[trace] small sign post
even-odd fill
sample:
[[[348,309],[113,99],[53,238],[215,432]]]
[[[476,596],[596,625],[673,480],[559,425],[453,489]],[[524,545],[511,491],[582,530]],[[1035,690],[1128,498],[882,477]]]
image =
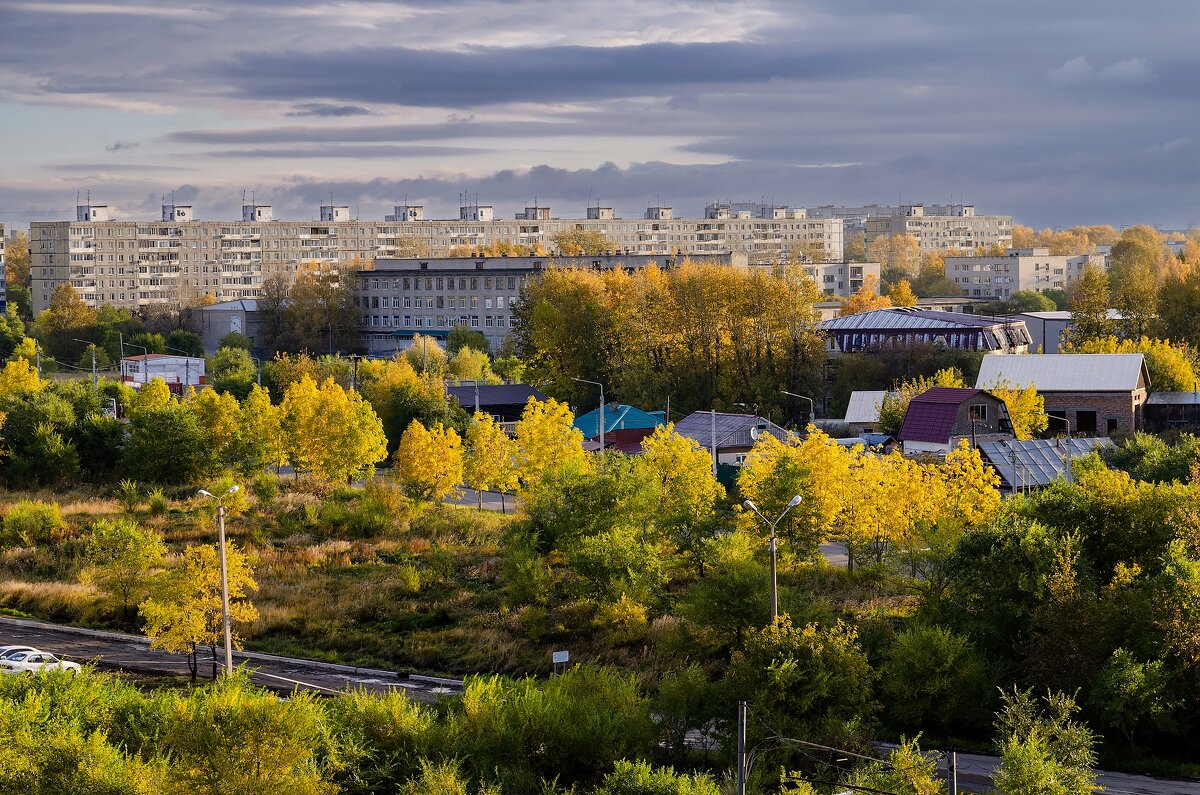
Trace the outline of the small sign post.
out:
[[[569,659],[569,652],[565,650],[552,652],[553,673],[561,673],[567,666]]]

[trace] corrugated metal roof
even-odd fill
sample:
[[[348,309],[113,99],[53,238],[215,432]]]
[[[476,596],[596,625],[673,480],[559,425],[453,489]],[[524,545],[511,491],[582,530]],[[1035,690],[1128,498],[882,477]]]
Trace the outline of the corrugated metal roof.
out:
[[[605,404],[605,432],[610,433],[618,429],[651,428],[664,424],[663,412],[647,412],[627,404]],[[583,432],[586,438],[590,438],[599,435],[599,408],[576,417],[573,425]]]
[[[845,414],[845,423],[878,423],[880,410],[884,398],[888,395],[888,391],[880,390],[878,391],[856,391],[852,392]]]
[[[831,331],[903,329],[952,329],[967,328],[974,329],[1000,327],[1014,323],[1023,325],[1023,321],[907,307],[894,307],[868,311],[825,321],[820,325],[823,329]]]
[[[983,359],[977,380],[977,387],[987,389],[1003,380],[1012,386],[1024,386],[1033,383],[1039,392],[1077,391],[1082,392],[1123,392],[1136,390],[1142,376],[1149,386],[1143,355],[1139,354],[1053,354],[987,355]]]
[[[257,311],[257,299],[237,299],[200,307],[201,311],[220,311],[239,310],[247,312],[253,312]]]
[[[1069,450],[1071,459],[1086,456],[1094,449],[1113,446],[1112,440],[1106,437],[1072,438],[1068,449],[1066,439],[1011,441],[985,441],[978,445],[982,457],[994,467],[1002,479],[1002,489],[1010,491],[1045,486],[1065,474],[1065,460]]]
[[[786,440],[789,434],[786,430],[764,418],[753,415],[716,412],[716,436],[718,449],[734,447],[752,447],[754,443],[750,433],[750,429],[765,424],[767,432],[781,440]],[[711,446],[712,432],[711,434],[712,418],[711,412],[697,411],[686,417],[675,424],[674,431],[680,435],[694,440],[708,450]]]
[[[531,396],[543,402],[548,398],[535,388],[525,384],[511,384],[493,385],[479,384],[478,389],[480,407],[500,405],[524,405]],[[446,388],[447,394],[456,399],[468,411],[474,408],[476,388],[473,384],[469,386],[452,386]]]
[[[935,443],[948,443],[950,439],[959,410],[964,401],[980,393],[981,390],[968,388],[932,387],[911,400],[907,409],[902,426],[896,437],[901,441],[917,441]]]
[[[1200,392],[1157,392],[1150,395],[1145,403],[1148,405],[1196,405],[1200,404]]]

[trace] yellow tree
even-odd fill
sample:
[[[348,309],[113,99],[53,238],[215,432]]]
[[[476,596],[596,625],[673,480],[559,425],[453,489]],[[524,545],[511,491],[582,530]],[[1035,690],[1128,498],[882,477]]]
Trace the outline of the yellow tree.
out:
[[[911,276],[916,275],[920,258],[919,242],[914,236],[906,234],[899,235],[881,235],[872,240],[868,247],[868,262],[879,262],[882,270],[895,269]]]
[[[357,391],[346,391],[329,377],[317,391],[317,415],[312,426],[305,431],[313,438],[312,472],[333,482],[348,481],[359,475],[370,477],[374,472],[375,464],[387,458],[387,441],[380,418]]]
[[[983,462],[978,449],[971,447],[967,440],[962,440],[956,449],[947,454],[942,470],[945,483],[945,512],[970,526],[979,526],[991,520],[1000,504],[999,486],[1000,478],[994,469]]]
[[[0,397],[27,391],[39,391],[44,387],[44,383],[39,377],[34,367],[25,358],[15,358],[5,364],[3,370],[0,370]]]
[[[543,474],[570,461],[578,462],[586,469],[590,464],[590,459],[582,447],[583,433],[573,426],[574,418],[568,406],[551,398],[544,402],[530,398],[519,421],[515,425],[514,436],[518,451],[518,473],[522,483],[528,485],[540,480]]]
[[[223,638],[223,617],[219,555],[217,546],[189,546],[178,561],[161,580],[155,596],[144,601],[139,608],[152,649],[162,649],[171,653],[186,653],[192,680],[196,680],[198,663],[197,652],[200,647],[207,646],[212,653],[214,679],[216,675],[217,657],[216,648]],[[247,596],[257,588],[251,566],[244,555],[232,545],[227,548],[227,565],[231,623],[234,628],[257,619],[258,612]],[[233,634],[234,647],[240,648],[240,638],[235,630]]]
[[[463,464],[464,483],[479,493],[479,506],[482,510],[482,492],[490,490],[501,491],[503,504],[503,492],[515,489],[518,485],[516,463],[517,449],[515,444],[489,414],[475,413],[466,432],[466,447]]]
[[[917,297],[913,291],[909,280],[902,279],[891,286],[888,292],[888,298],[893,306],[900,307],[911,307],[916,305],[917,301]]]
[[[277,468],[287,464],[287,446],[282,424],[282,410],[272,404],[269,392],[266,388],[255,385],[241,405],[238,420],[238,460],[241,470],[247,473],[257,472],[269,466]]]
[[[287,387],[280,405],[281,425],[285,442],[286,457],[297,473],[311,472],[321,454],[318,446],[324,441],[312,431],[318,421],[320,408],[320,397],[316,383],[311,377],[305,375]]]
[[[466,379],[473,379],[483,381],[489,381],[495,379],[490,366],[490,358],[487,353],[472,348],[468,346],[462,346],[450,360],[447,366],[447,373],[451,378]]]
[[[230,393],[220,393],[213,389],[205,389],[198,393],[193,393],[188,402],[200,425],[208,435],[210,446],[214,455],[223,466],[230,466],[235,464],[239,454],[238,446],[241,409],[236,399]]]
[[[891,307],[892,303],[888,297],[879,295],[879,278],[871,274],[866,276],[860,289],[848,298],[842,300],[842,304],[839,313],[842,317],[881,308]]]
[[[453,428],[447,428],[440,423],[427,430],[419,421],[413,420],[405,431],[393,458],[396,474],[406,495],[415,499],[437,501],[449,496],[457,496],[459,485],[464,481],[464,461],[460,437]]]
[[[714,519],[717,502],[725,496],[725,490],[713,474],[710,454],[697,441],[675,434],[673,424],[657,427],[653,433],[642,440],[641,472],[648,473],[653,477],[658,491],[659,521],[664,529],[673,534],[676,545],[687,551],[694,552],[708,533]]]
[[[160,408],[169,405],[173,399],[169,388],[163,379],[157,377],[142,386],[135,399],[134,410]]]
[[[1044,412],[1044,399],[1037,391],[1035,385],[1030,384],[1023,388],[1013,386],[1002,380],[984,388],[1004,401],[1012,424],[1015,437],[1019,440],[1031,439],[1037,434],[1045,430],[1048,424],[1048,419]]]

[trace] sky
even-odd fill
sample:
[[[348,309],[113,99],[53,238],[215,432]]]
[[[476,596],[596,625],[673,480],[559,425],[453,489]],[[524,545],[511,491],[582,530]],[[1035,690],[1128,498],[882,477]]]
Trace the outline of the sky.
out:
[[[1107,0],[906,0],[744,0],[665,2],[658,0],[440,0],[417,3],[350,0],[0,0],[0,222],[19,228],[34,220],[73,218],[77,193],[112,207],[118,218],[157,218],[163,196],[194,205],[199,219],[239,218],[243,194],[274,206],[276,218],[309,219],[331,199],[363,219],[380,218],[398,203],[425,204],[427,217],[456,217],[461,195],[494,207],[501,218],[535,202],[559,217],[582,217],[589,203],[614,207],[620,217],[638,217],[648,205],[673,205],[677,216],[697,217],[712,200],[765,201],[791,206],[966,202],[1039,228],[1089,223],[1151,223],[1168,229],[1200,225],[1200,57],[1193,41],[1200,9],[1193,0],[1151,0],[1136,7]]]

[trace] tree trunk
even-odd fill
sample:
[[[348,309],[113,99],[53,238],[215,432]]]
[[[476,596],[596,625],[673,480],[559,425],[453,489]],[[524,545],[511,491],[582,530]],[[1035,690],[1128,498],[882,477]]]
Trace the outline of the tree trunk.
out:
[[[193,685],[196,683],[198,675],[198,663],[197,648],[194,644],[190,644],[187,657],[190,675],[190,680]]]

